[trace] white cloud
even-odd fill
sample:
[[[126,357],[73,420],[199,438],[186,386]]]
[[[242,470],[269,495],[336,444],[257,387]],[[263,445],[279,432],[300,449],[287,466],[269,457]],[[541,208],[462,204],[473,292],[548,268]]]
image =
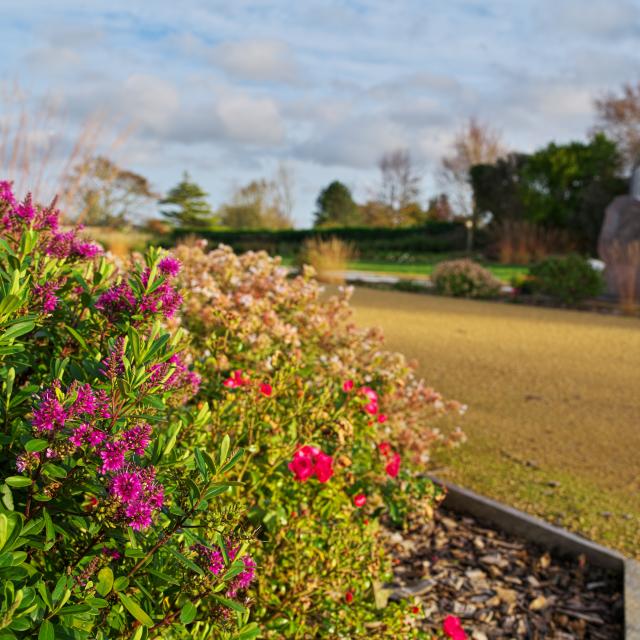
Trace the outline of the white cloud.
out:
[[[374,168],[381,154],[387,151],[406,146],[408,141],[403,129],[384,117],[360,115],[346,120],[335,126],[324,129],[320,131],[298,147],[297,154],[300,158],[310,160],[326,165],[338,165],[356,168]]]
[[[232,140],[259,145],[274,145],[284,141],[284,126],[276,103],[273,99],[265,97],[252,97],[248,95],[234,92],[217,100],[215,110],[225,133]]]
[[[296,83],[299,79],[299,70],[290,47],[284,41],[273,39],[254,39],[248,40],[222,43],[213,50],[210,56],[211,61],[226,71],[228,76],[262,82]]]
[[[637,3],[627,0],[587,0],[554,0],[545,4],[540,17],[541,22],[548,28],[555,32],[564,32],[569,31],[586,36],[595,36],[609,39],[619,37],[640,35],[640,8]]]

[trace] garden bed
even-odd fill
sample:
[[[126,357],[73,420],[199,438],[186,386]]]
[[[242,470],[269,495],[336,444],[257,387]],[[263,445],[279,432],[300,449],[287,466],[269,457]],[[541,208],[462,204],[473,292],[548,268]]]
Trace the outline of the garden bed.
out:
[[[581,554],[575,559],[562,559],[522,538],[513,537],[494,528],[482,525],[475,518],[444,508],[438,510],[433,521],[415,525],[406,533],[389,532],[388,542],[394,554],[395,572],[394,597],[416,598],[422,605],[425,630],[436,632],[445,616],[451,613],[459,617],[469,637],[475,640],[490,640],[500,638],[519,638],[565,640],[576,638],[611,640],[624,638],[624,604],[622,575],[614,570],[598,567]]]

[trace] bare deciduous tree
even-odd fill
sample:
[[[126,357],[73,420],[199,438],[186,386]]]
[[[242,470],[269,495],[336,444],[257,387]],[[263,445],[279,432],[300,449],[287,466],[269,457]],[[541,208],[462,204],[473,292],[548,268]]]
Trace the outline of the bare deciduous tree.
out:
[[[622,88],[621,94],[610,92],[595,100],[595,104],[598,121],[594,131],[600,131],[616,143],[623,157],[626,167],[630,169],[640,161],[640,80],[635,84],[625,84]]]
[[[291,222],[293,216],[294,202],[294,187],[295,177],[292,169],[287,163],[281,162],[278,166],[273,180],[274,202],[277,208],[280,212],[283,218]]]
[[[402,223],[400,212],[411,204],[415,203],[419,195],[421,178],[407,149],[398,149],[394,151],[385,153],[377,163],[381,173],[381,179],[378,200],[388,207],[390,211],[391,225],[396,226]]]
[[[477,164],[491,164],[497,161],[505,152],[500,139],[500,134],[488,125],[472,117],[458,133],[453,141],[452,154],[443,158],[440,175],[443,186],[449,193],[455,211],[460,215],[473,218],[476,224],[472,189],[470,185],[470,168]]]
[[[77,164],[65,185],[65,192],[74,191],[73,201],[70,203],[78,221],[89,225],[106,226],[119,226],[129,223],[135,218],[139,219],[150,213],[160,195],[155,193],[146,177],[132,171],[121,168],[106,156],[98,156]]]
[[[223,224],[231,228],[240,229],[262,228],[271,229],[283,229],[292,227],[292,221],[290,215],[285,211],[283,203],[282,184],[277,180],[258,179],[251,182],[235,190],[230,203],[222,205],[219,212]]]

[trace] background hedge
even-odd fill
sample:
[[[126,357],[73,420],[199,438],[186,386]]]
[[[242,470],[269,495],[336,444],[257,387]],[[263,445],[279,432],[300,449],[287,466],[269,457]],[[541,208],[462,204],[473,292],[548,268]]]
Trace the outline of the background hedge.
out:
[[[305,240],[314,237],[328,238],[336,237],[355,246],[361,258],[377,257],[385,253],[399,254],[404,252],[413,254],[464,251],[466,247],[466,230],[463,223],[455,222],[432,222],[421,226],[397,228],[368,228],[352,227],[323,229],[255,230],[207,230],[187,228],[174,229],[168,243],[173,244],[186,237],[193,235],[207,239],[211,245],[216,246],[221,243],[230,246],[237,252],[264,250],[273,255],[291,256],[297,254]],[[484,240],[476,237],[475,247]]]

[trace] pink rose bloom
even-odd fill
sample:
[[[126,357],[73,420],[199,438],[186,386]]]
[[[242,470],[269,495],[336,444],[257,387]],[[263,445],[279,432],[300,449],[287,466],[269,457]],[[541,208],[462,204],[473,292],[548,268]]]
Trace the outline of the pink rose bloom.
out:
[[[377,403],[373,401],[365,405],[364,410],[367,413],[371,415],[375,415],[378,411],[378,407]]]
[[[391,453],[392,449],[392,448],[389,442],[381,442],[378,446],[378,447],[380,454],[386,457],[387,456]]]
[[[377,419],[378,423],[382,424],[386,422],[388,418],[386,414],[380,414]]]
[[[360,392],[361,393],[367,397],[372,403],[377,403],[378,397],[377,393],[372,389],[370,387],[365,386],[361,387]]]
[[[354,381],[350,379],[344,382],[342,386],[343,391],[346,393],[350,392],[353,389],[354,385]]]
[[[272,386],[267,383],[263,383],[259,385],[259,390],[261,394],[269,398],[272,394]]]
[[[296,480],[300,482],[304,482],[313,475],[314,470],[314,466],[312,457],[301,450],[295,453],[293,459],[288,465],[289,470],[294,474]]]
[[[353,501],[355,506],[359,508],[364,506],[366,504],[367,500],[366,495],[364,494],[358,494],[354,497]]]
[[[444,634],[453,640],[466,640],[467,636],[464,630],[461,625],[460,619],[452,615],[448,615],[443,622],[443,630]]]
[[[324,453],[320,452],[316,458],[316,462],[314,470],[318,480],[321,483],[325,483],[333,476],[332,457]]]
[[[400,467],[401,457],[397,452],[394,452],[391,459],[385,467],[385,471],[389,477],[394,478],[398,475]]]
[[[288,467],[295,477],[297,481],[303,482],[315,474],[319,482],[326,483],[333,475],[332,460],[331,456],[322,452],[316,447],[307,445],[302,447],[295,453],[293,458]]]

